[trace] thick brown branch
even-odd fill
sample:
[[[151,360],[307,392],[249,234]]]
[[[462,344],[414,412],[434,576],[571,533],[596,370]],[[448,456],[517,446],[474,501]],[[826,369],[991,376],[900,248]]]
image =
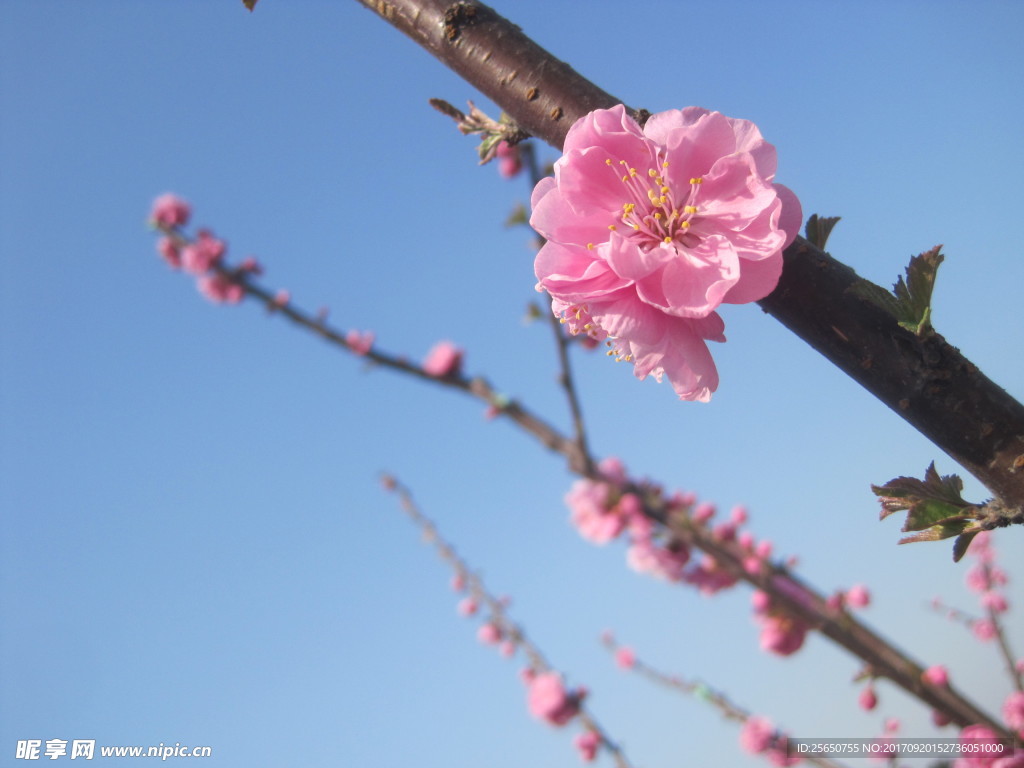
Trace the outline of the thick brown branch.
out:
[[[858,278],[854,271],[800,237],[785,251],[785,269],[776,291],[759,303],[763,308],[880,399],[975,476],[1012,509],[1024,509],[1024,408],[937,335],[921,339],[899,327],[894,318],[848,291]],[[525,130],[560,149],[572,122],[594,109],[610,107],[620,102],[531,41],[520,29],[481,3],[444,0],[359,0],[421,45],[507,111]]]

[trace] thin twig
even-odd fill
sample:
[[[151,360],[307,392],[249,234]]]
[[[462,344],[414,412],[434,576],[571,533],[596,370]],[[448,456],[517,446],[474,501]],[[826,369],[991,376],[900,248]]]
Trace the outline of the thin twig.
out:
[[[528,657],[532,671],[540,673],[551,671],[555,669],[546,659],[538,646],[529,639],[521,626],[509,618],[505,602],[488,591],[481,577],[456,553],[454,549],[440,534],[435,524],[423,514],[414,500],[408,487],[391,475],[385,475],[383,479],[384,488],[398,495],[403,510],[422,531],[427,541],[433,545],[442,559],[452,567],[456,574],[462,578],[473,597],[486,605],[493,620],[500,624],[506,635]],[[623,750],[598,723],[593,715],[580,702],[577,717],[584,728],[596,734],[604,748],[610,753],[619,768],[632,768]]]

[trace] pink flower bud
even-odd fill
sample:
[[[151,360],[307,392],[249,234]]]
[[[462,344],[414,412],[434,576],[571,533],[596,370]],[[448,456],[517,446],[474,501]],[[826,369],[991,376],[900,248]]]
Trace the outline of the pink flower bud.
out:
[[[744,506],[738,505],[731,510],[730,519],[735,526],[739,527],[745,524],[748,520],[748,511]]]
[[[346,333],[345,340],[352,352],[361,356],[368,354],[375,340],[375,334],[371,331],[362,332],[355,330],[351,330]]]
[[[951,717],[947,714],[938,710],[933,710],[931,714],[931,720],[936,727],[943,727],[947,725],[951,722]]]
[[[499,161],[499,172],[502,177],[507,179],[515,177],[522,169],[521,153],[518,145],[511,146],[504,140],[497,145],[496,155]]]
[[[589,730],[576,736],[574,742],[582,760],[585,762],[591,762],[595,760],[598,749],[601,743],[601,737],[595,732]]]
[[[1024,730],[1024,693],[1016,691],[1009,694],[1002,707],[1002,715],[1004,720],[1009,727],[1016,731],[1020,731]]]
[[[244,298],[245,292],[241,285],[233,281],[225,275],[217,274],[210,274],[198,277],[198,288],[203,295],[214,303],[237,304]]]
[[[282,289],[277,292],[273,298],[272,307],[277,309],[284,308],[291,301],[291,295],[289,291]]]
[[[189,204],[184,200],[170,193],[168,193],[156,198],[151,209],[150,220],[156,225],[169,228],[183,226],[187,223],[191,213]]]
[[[846,601],[849,606],[857,609],[866,608],[870,603],[870,593],[864,585],[858,584],[850,588],[846,595]]]
[[[1001,593],[993,592],[987,592],[982,595],[981,601],[982,605],[996,613],[1003,613],[1007,611],[1009,607],[1006,599]]]
[[[489,622],[480,626],[477,633],[478,640],[483,644],[492,645],[498,644],[502,640],[503,634],[498,626]]]
[[[975,621],[971,625],[972,631],[976,638],[984,643],[992,640],[997,636],[997,629],[995,624],[990,620],[984,619]]]
[[[923,671],[921,677],[924,682],[938,687],[947,686],[949,682],[948,671],[943,665],[934,665]]]
[[[615,655],[617,665],[623,669],[632,669],[635,664],[635,654],[631,648],[623,646],[618,649]]]
[[[693,519],[696,523],[701,524],[705,523],[711,519],[715,514],[716,510],[714,505],[708,502],[703,502],[696,507],[693,513]]]
[[[461,616],[466,617],[474,615],[477,611],[479,606],[476,600],[470,597],[467,597],[460,601],[457,607],[457,611]]]
[[[179,249],[174,239],[165,235],[159,239],[157,243],[157,251],[168,265],[173,269],[179,269],[182,263]]]
[[[858,699],[858,703],[861,708],[867,711],[874,710],[878,702],[877,696],[872,686],[868,685],[861,692]]]
[[[424,372],[432,376],[440,378],[457,375],[461,369],[464,351],[449,341],[441,341],[430,350],[422,365]]]

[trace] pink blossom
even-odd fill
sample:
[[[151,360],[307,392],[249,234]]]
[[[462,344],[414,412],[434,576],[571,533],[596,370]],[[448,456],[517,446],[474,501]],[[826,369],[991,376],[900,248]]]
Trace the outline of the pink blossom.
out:
[[[763,560],[766,560],[770,558],[773,550],[773,545],[771,541],[766,539],[758,542],[755,551],[756,555]]]
[[[201,230],[198,234],[196,240],[183,248],[181,253],[183,269],[191,274],[198,275],[203,275],[219,263],[226,250],[226,243],[214,237],[212,233],[206,230]]]
[[[846,594],[846,601],[849,606],[858,609],[867,608],[870,604],[871,598],[869,590],[863,584],[856,584],[849,589]]]
[[[601,460],[597,466],[600,473],[605,479],[615,484],[624,484],[628,479],[625,466],[620,458],[612,456]]]
[[[566,691],[559,675],[553,672],[546,672],[535,675],[528,683],[528,709],[532,715],[553,725],[561,726],[567,723],[578,714],[581,696],[578,692],[570,694]]]
[[[607,483],[595,482],[587,477],[574,482],[565,498],[566,505],[570,508],[570,519],[582,537],[596,544],[605,544],[619,535],[627,522],[624,517],[616,513],[610,504],[611,488]]]
[[[474,598],[468,597],[460,601],[457,607],[457,610],[460,615],[466,617],[474,615],[477,611],[479,607],[477,602]]]
[[[623,669],[631,669],[635,666],[636,660],[634,651],[631,648],[623,646],[616,651],[615,657],[617,665]]]
[[[878,700],[875,692],[873,686],[867,685],[861,692],[858,698],[858,703],[861,708],[867,711],[871,711],[877,706]]]
[[[1024,693],[1016,691],[1010,694],[1005,701],[1002,708],[1002,715],[1004,720],[1009,727],[1014,730],[1019,732],[1024,739]]]
[[[585,762],[591,762],[595,760],[598,749],[601,743],[601,738],[596,732],[588,730],[583,733],[576,736],[574,742],[582,760]]]
[[[371,331],[362,332],[357,330],[351,330],[346,333],[345,340],[352,352],[363,357],[369,353],[375,340],[375,334]]]
[[[739,735],[740,746],[746,751],[753,754],[759,754],[765,752],[773,744],[776,734],[775,727],[767,718],[752,716],[745,720]]]
[[[991,768],[1024,768],[1024,750],[1016,750],[1012,755],[996,759],[991,763]]]
[[[491,622],[487,622],[479,627],[477,634],[478,639],[482,644],[493,645],[497,644],[502,640],[503,634],[500,628]]]
[[[181,255],[177,244],[173,238],[166,236],[162,236],[157,243],[157,251],[167,264],[173,269],[179,269],[181,266]]]
[[[501,141],[498,145],[496,151],[496,155],[499,161],[498,168],[501,176],[507,179],[515,177],[522,169],[521,151],[518,145],[512,146],[505,141]]]
[[[697,506],[693,513],[693,518],[696,523],[703,524],[709,521],[715,514],[716,510],[714,505],[709,502],[704,502]]]
[[[767,593],[762,590],[757,590],[752,594],[751,601],[755,613],[762,614],[767,612],[771,606],[771,598]]]
[[[681,541],[673,540],[668,545],[662,546],[649,539],[635,539],[627,551],[627,562],[629,566],[638,572],[645,573],[670,581],[680,581],[684,579],[684,567],[689,560],[690,554],[689,548]]]
[[[965,573],[965,582],[969,589],[976,592],[984,592],[991,587],[986,567],[980,564],[975,564]]]
[[[998,740],[997,735],[987,726],[978,724],[968,726],[962,729],[959,736],[959,740],[962,748],[973,746],[973,750],[966,749],[962,752],[963,756],[954,763],[955,768],[993,768],[994,759],[992,756],[994,752],[983,750],[986,745],[995,745]]]
[[[571,126],[553,177],[543,179],[533,191],[531,225],[548,240],[534,261],[539,289],[551,293],[555,313],[567,318],[582,310],[593,325],[611,337],[612,352],[632,363],[637,378],[667,376],[681,399],[708,401],[718,384],[718,375],[705,341],[724,341],[724,325],[716,310],[723,303],[745,303],[765,297],[775,288],[782,268],[782,251],[796,236],[802,217],[799,202],[789,190],[774,183],[776,152],[752,123],[694,107],[655,114],[642,130],[621,104],[610,109],[593,111]]]
[[[762,618],[762,626],[760,638],[760,645],[763,650],[782,656],[791,655],[799,650],[802,646],[809,628],[805,623],[795,617],[782,614],[770,614]]]
[[[191,211],[189,204],[184,200],[170,193],[167,193],[156,198],[151,209],[150,219],[155,225],[168,228],[182,226],[187,224]]]
[[[985,592],[981,598],[982,605],[996,613],[1003,613],[1007,611],[1009,607],[1007,600],[1001,593],[995,592]]]
[[[922,672],[921,678],[926,683],[938,687],[948,686],[949,682],[948,670],[942,665],[933,665]]]
[[[715,559],[709,555],[705,555],[697,566],[691,568],[683,574],[683,581],[695,587],[704,595],[711,595],[735,585],[738,581],[739,577],[730,570],[724,567]]]
[[[429,375],[441,378],[457,375],[460,371],[464,353],[462,349],[456,346],[451,341],[441,341],[430,350],[422,365],[423,370]]]
[[[215,273],[199,276],[197,285],[201,293],[214,303],[238,304],[244,298],[245,292],[241,285],[225,275]]]
[[[995,623],[988,619],[983,619],[972,622],[971,627],[973,633],[977,639],[983,642],[990,641],[996,637],[997,633],[997,629]]]

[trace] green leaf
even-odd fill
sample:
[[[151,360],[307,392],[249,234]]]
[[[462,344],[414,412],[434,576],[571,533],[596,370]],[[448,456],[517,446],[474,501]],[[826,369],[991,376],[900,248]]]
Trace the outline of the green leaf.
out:
[[[504,227],[510,227],[527,224],[529,220],[529,216],[525,207],[522,203],[517,203],[504,222]]]
[[[900,311],[897,315],[898,322],[903,327],[919,336],[930,330],[931,299],[938,268],[944,259],[940,251],[941,246],[936,246],[931,250],[912,258],[906,270],[906,282],[901,276],[894,287],[894,293],[900,305]]]
[[[824,250],[826,242],[836,224],[840,221],[841,217],[820,217],[816,214],[812,214],[805,227],[805,235],[807,240],[820,249]]]
[[[908,511],[901,531],[913,533],[899,540],[900,544],[928,541],[935,541],[955,536],[959,537],[954,548],[954,559],[959,561],[974,535],[980,528],[976,520],[978,507],[962,498],[963,483],[958,475],[939,476],[932,461],[927,469],[923,480],[909,477],[898,477],[881,486],[872,486],[873,492],[879,497],[881,504],[881,519],[899,511]]]
[[[905,271],[906,279],[902,276],[898,278],[891,294],[880,287],[866,280],[860,280],[850,289],[857,295],[868,300],[895,317],[899,325],[918,336],[922,336],[931,331],[931,300],[938,267],[945,258],[940,252],[941,245],[912,258]]]
[[[967,530],[959,536],[954,543],[953,554],[953,561],[958,563],[967,551],[970,544],[976,535],[981,532],[980,526],[975,529]]]

